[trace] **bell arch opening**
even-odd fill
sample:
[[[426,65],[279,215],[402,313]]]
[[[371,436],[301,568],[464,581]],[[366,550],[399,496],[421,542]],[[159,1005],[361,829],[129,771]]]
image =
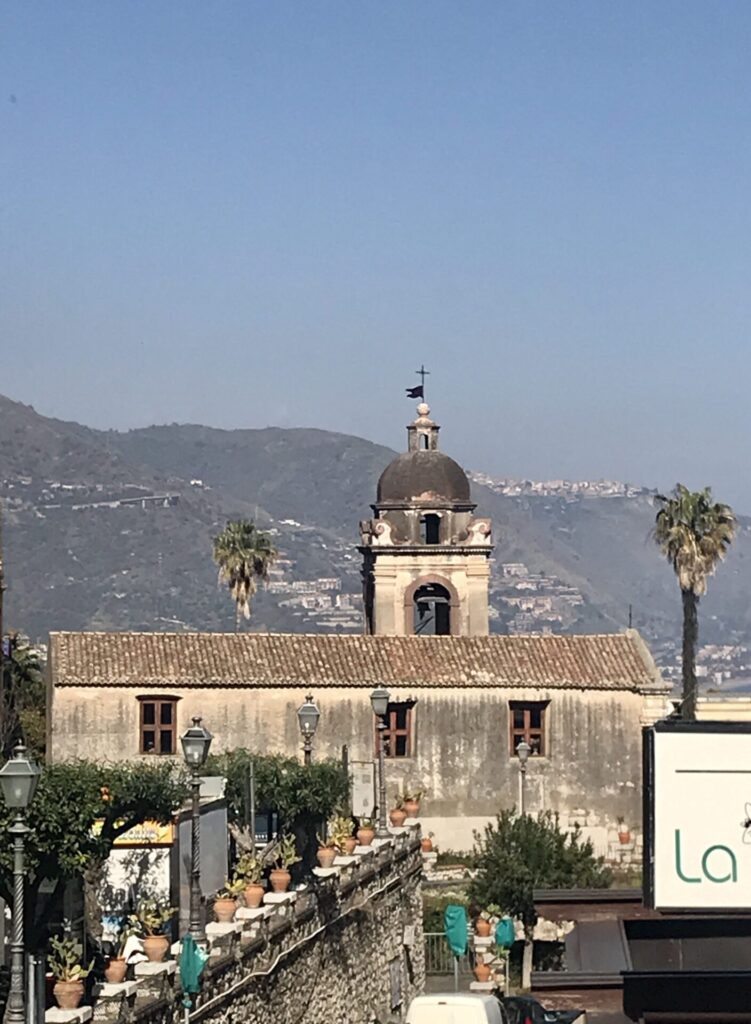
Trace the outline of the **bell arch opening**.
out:
[[[451,635],[451,596],[448,590],[440,584],[434,583],[425,583],[415,591],[413,598],[413,634],[424,636]]]

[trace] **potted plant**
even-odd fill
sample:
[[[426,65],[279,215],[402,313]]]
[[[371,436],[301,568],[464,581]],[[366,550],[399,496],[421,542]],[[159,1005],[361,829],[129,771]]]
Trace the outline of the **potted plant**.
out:
[[[350,817],[343,815],[336,815],[331,820],[329,824],[329,833],[333,840],[338,850],[341,854],[352,855],[357,844],[357,840],[354,835],[355,826],[353,821]]]
[[[486,982],[490,979],[491,973],[491,969],[490,965],[481,960],[477,960],[473,969],[476,981],[481,982]]]
[[[394,808],[390,810],[389,815],[391,825],[395,827],[402,827],[408,815],[404,806],[403,799],[398,794]]]
[[[491,935],[494,921],[497,922],[501,913],[500,908],[495,904],[491,903],[485,910],[480,913],[475,922],[475,934],[479,937],[487,937]]]
[[[176,909],[155,898],[141,901],[138,905],[135,912],[130,918],[130,922],[133,932],[141,937],[144,951],[149,962],[162,962],[165,958],[170,946],[169,936],[165,932],[165,928],[174,915]]]
[[[79,1007],[84,993],[83,981],[90,974],[94,964],[93,959],[87,968],[81,964],[82,947],[70,937],[61,937],[53,936],[50,941],[51,951],[48,956],[49,967],[56,981],[52,991],[60,1009],[75,1009]]]
[[[127,969],[127,963],[123,955],[127,941],[132,932],[126,927],[122,927],[117,937],[117,941],[115,945],[115,954],[109,958],[108,964],[104,971],[105,980],[110,983],[123,983]]]
[[[251,908],[256,908],[260,907],[266,887],[261,883],[263,867],[261,861],[251,853],[244,853],[238,861],[235,868],[235,877],[243,882],[243,894],[246,907]]]
[[[419,814],[421,798],[423,794],[423,790],[416,790],[411,792],[405,792],[403,798],[402,805],[408,818],[415,818]]]
[[[294,835],[288,833],[281,836],[279,853],[274,862],[277,866],[270,872],[270,880],[272,888],[275,893],[283,893],[287,891],[291,882],[291,875],[288,868],[302,859],[297,855]]]
[[[367,818],[361,818],[359,827],[356,834],[359,845],[364,846],[370,846],[375,836],[375,830],[371,819]]]
[[[244,888],[244,881],[235,877],[234,879],[226,881],[224,886],[216,893],[213,906],[214,914],[217,922],[224,923],[228,923],[233,920],[237,907],[237,898]]]
[[[433,840],[434,836],[434,832],[429,832],[427,836],[423,837],[421,840],[421,848],[422,852],[427,853],[432,852],[434,848]]]
[[[337,845],[334,837],[329,830],[327,836],[323,837],[317,834],[318,846],[317,855],[318,863],[321,868],[328,868],[332,867],[337,853]]]
[[[618,823],[618,838],[620,843],[625,845],[631,842],[631,835],[630,830],[623,817],[618,817],[617,821]]]

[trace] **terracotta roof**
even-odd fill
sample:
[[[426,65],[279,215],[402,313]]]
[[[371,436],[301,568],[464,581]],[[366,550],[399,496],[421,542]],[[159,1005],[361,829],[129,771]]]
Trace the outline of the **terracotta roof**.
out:
[[[223,686],[286,687],[326,686],[371,687],[375,684],[418,687],[537,687],[612,690],[633,690],[663,684],[649,652],[636,630],[622,634],[577,636],[395,637],[335,635],[179,633],[51,633],[50,638],[50,670],[54,686]]]

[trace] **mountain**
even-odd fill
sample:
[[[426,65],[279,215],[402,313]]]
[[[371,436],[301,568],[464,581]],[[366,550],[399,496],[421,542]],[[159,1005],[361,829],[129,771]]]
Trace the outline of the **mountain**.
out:
[[[51,629],[234,629],[233,607],[225,591],[217,587],[210,540],[229,517],[250,516],[275,533],[282,557],[269,589],[257,595],[252,621],[254,630],[360,629],[358,521],[368,515],[378,475],[395,453],[361,438],[315,429],[222,430],[195,425],[168,425],[121,432],[95,430],[42,416],[30,408],[0,396],[0,496],[5,510],[6,622],[41,638]],[[581,497],[569,493],[504,495],[475,481],[472,492],[480,513],[493,517],[496,547],[491,591],[494,629],[615,630],[627,625],[631,605],[633,622],[660,650],[675,651],[681,604],[672,571],[660,558],[649,537],[655,510],[645,491],[622,497]],[[743,518],[739,537],[701,606],[702,639],[708,642],[738,644],[751,639],[751,523]]]

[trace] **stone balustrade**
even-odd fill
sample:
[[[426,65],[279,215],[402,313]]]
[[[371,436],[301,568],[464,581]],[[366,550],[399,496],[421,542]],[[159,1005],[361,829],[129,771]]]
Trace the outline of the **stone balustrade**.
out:
[[[424,954],[422,936],[420,825],[416,822],[390,830],[390,839],[375,840],[372,847],[357,847],[353,855],[337,857],[332,868],[315,868],[310,883],[286,894],[267,893],[259,909],[239,908],[232,923],[210,923],[206,928],[210,956],[202,975],[202,987],[190,1012],[190,1024],[213,1021],[223,1024],[273,1024],[291,1019],[302,1024],[326,1024],[343,1019],[352,1024],[370,1024],[377,1009],[379,1019],[402,1020],[411,999],[424,988]],[[119,984],[102,983],[95,986],[93,1004],[76,1010],[48,1009],[45,1024],[84,1024],[91,1020],[107,1024],[177,1024],[184,1019],[178,964],[180,944],[173,944],[171,961],[135,965],[134,978]]]

